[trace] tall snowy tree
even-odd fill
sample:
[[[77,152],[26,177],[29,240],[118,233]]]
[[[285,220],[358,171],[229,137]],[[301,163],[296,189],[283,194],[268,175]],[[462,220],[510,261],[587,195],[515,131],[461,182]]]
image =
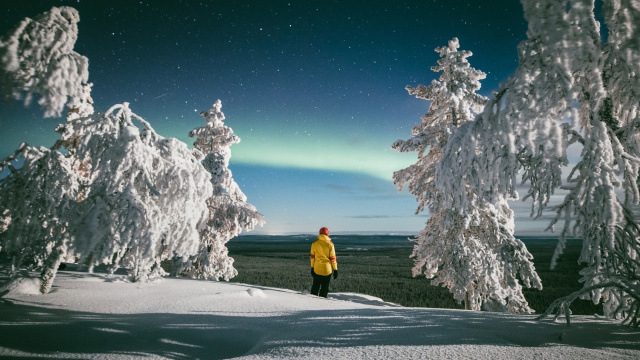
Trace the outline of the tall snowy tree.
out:
[[[554,208],[557,214],[550,224],[549,229],[563,221],[553,263],[563,251],[567,236],[574,235],[583,238],[583,248],[579,261],[587,265],[581,272],[584,289],[557,301],[547,312],[568,313],[571,302],[578,297],[589,297],[596,303],[602,302],[606,316],[637,324],[640,307],[640,236],[637,217],[632,210],[639,202],[638,175],[640,164],[640,141],[637,128],[640,123],[640,35],[640,2],[614,0],[603,2],[603,14],[607,31],[606,42],[602,42],[600,23],[596,20],[594,0],[522,0],[528,25],[527,39],[519,45],[519,66],[514,75],[504,83],[479,117],[459,129],[443,151],[443,159],[436,171],[436,185],[446,200],[446,205],[463,213],[471,212],[477,200],[468,196],[470,190],[484,201],[491,202],[506,196],[516,196],[516,176],[521,171],[529,189],[525,197],[532,199],[532,215],[539,216],[556,190],[562,187],[566,192],[564,200]],[[572,143],[581,148],[580,157],[563,182],[561,169],[568,165],[567,149]],[[464,149],[476,148],[472,153]]]
[[[233,258],[228,256],[228,251],[225,245],[230,239],[240,234],[243,229],[250,231],[256,226],[265,224],[264,217],[258,212],[254,206],[246,202],[247,198],[233,179],[232,174],[228,167],[231,154],[230,146],[240,142],[240,138],[234,134],[232,129],[224,124],[225,116],[221,110],[222,102],[218,99],[209,111],[201,112],[206,124],[193,130],[189,133],[189,137],[195,137],[194,152],[211,175],[211,183],[213,187],[213,191],[207,201],[208,210],[207,227],[200,233],[201,239],[198,255],[187,262],[183,262],[176,268],[176,272],[187,276],[208,279],[221,279],[228,280],[238,274],[233,265]]]
[[[0,249],[12,256],[14,266],[19,266],[24,262],[43,270],[41,291],[45,293],[49,291],[59,263],[65,255],[72,237],[67,217],[78,195],[80,180],[74,169],[75,162],[68,156],[49,149],[22,144],[12,155],[2,161],[0,169],[8,168],[11,174],[0,181],[0,211],[4,223],[0,238]],[[33,19],[26,18],[12,31],[0,40],[0,74],[4,93],[17,100],[24,99],[25,106],[29,104],[34,96],[39,96],[38,102],[43,108],[45,117],[60,116],[65,105],[81,106],[83,112],[94,111],[90,106],[83,105],[90,97],[87,92],[91,85],[84,85],[88,78],[88,59],[72,50],[78,35],[79,15],[75,9],[68,7],[55,7]],[[24,165],[18,169],[14,168],[11,162],[24,157]]]
[[[482,110],[487,99],[475,92],[480,89],[480,81],[487,75],[471,67],[467,59],[473,53],[459,50],[458,38],[453,38],[447,46],[436,49],[441,58],[431,70],[442,73],[438,81],[434,79],[429,86],[420,85],[416,88],[407,86],[408,93],[431,102],[428,113],[422,117],[422,123],[414,127],[410,139],[397,141],[391,146],[402,152],[418,152],[418,162],[394,173],[394,183],[401,190],[406,184],[419,203],[416,215],[428,207],[430,216],[425,227],[414,240],[416,244],[411,257],[415,258],[414,277],[423,274],[432,280],[432,284],[446,286],[458,302],[464,301],[467,309],[479,310],[483,307],[489,310],[517,312],[532,312],[524,298],[518,276],[527,287],[541,288],[540,280],[531,261],[532,257],[522,242],[513,236],[514,227],[513,214],[504,197],[493,203],[480,201],[464,215],[445,205],[442,192],[437,188],[435,182],[436,168],[442,159],[442,150],[458,127],[472,120],[476,114]],[[470,191],[465,195],[473,198],[477,196]],[[468,148],[472,153],[476,148]]]

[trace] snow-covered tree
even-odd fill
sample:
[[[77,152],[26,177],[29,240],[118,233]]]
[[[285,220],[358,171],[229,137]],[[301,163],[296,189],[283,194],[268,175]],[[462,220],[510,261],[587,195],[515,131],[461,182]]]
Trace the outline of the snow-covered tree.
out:
[[[12,94],[40,95],[46,116],[59,115],[64,105],[68,107],[66,122],[55,129],[62,136],[51,149],[33,147],[25,144],[0,163],[0,171],[9,168],[9,175],[0,180],[0,250],[13,257],[15,267],[26,263],[42,270],[42,293],[49,292],[60,261],[77,261],[90,266],[108,264],[113,272],[120,266],[129,269],[133,281],[164,274],[160,264],[163,260],[176,259],[198,269],[186,274],[192,276],[227,279],[236,274],[223,244],[243,228],[251,229],[263,219],[245,199],[228,170],[229,145],[239,140],[222,123],[223,115],[216,123],[212,117],[211,147],[207,148],[201,139],[196,147],[206,152],[189,150],[186,144],[176,139],[166,139],[156,133],[148,122],[131,112],[127,103],[114,106],[105,113],[94,113],[90,84],[86,84],[86,59],[71,51],[77,35],[78,12],[71,8],[55,8],[38,17],[39,21],[25,20],[14,34],[0,44],[3,76],[11,81],[4,83]],[[16,168],[15,163],[20,157],[24,159],[22,167]],[[194,134],[206,137],[205,132],[195,129]],[[203,248],[211,255],[202,260]],[[204,156],[206,167],[200,162]]]
[[[566,192],[564,200],[554,208],[557,214],[550,224],[549,229],[563,221],[554,260],[562,253],[567,236],[574,235],[583,238],[583,248],[579,261],[588,264],[582,271],[584,286],[582,290],[557,301],[547,312],[569,313],[569,303],[580,296],[590,297],[595,303],[603,302],[605,315],[637,324],[640,307],[640,235],[637,218],[631,208],[639,203],[638,172],[640,165],[640,141],[637,128],[640,123],[640,29],[640,4],[636,1],[603,1],[603,15],[608,33],[606,42],[602,42],[600,25],[595,16],[594,0],[522,0],[528,25],[527,39],[519,45],[519,66],[513,76],[504,83],[475,121],[465,124],[451,138],[443,152],[443,159],[436,171],[436,185],[443,194],[445,205],[463,213],[472,212],[477,201],[493,202],[500,198],[516,196],[516,177],[522,170],[524,183],[530,184],[525,198],[532,198],[532,215],[539,216],[556,190],[562,187]],[[580,157],[563,183],[562,168],[568,165],[567,149],[572,143],[581,148]],[[468,194],[480,195],[477,200]]]
[[[48,293],[60,262],[67,253],[67,248],[72,236],[69,227],[69,214],[73,212],[79,184],[72,168],[72,160],[59,152],[50,150],[44,147],[34,147],[23,143],[15,152],[0,163],[0,171],[8,167],[11,173],[0,181],[0,208],[7,220],[6,227],[0,234],[1,250],[12,259],[12,269],[25,263],[31,268],[42,268],[41,292]],[[15,168],[11,162],[21,156],[24,160],[23,167]]]
[[[79,13],[72,7],[53,7],[50,11],[42,14],[34,19],[26,18],[9,34],[0,41],[0,76],[5,92],[16,99],[24,99],[25,104],[29,104],[34,95],[39,95],[38,103],[43,107],[45,117],[59,117],[69,101],[73,103],[82,97],[82,85],[88,81],[88,59],[73,50],[78,34]]]
[[[77,146],[67,153],[24,145],[11,157],[2,162],[13,172],[0,181],[0,207],[11,221],[2,235],[2,251],[19,259],[15,263],[19,265],[22,260],[43,269],[43,294],[48,291],[44,286],[49,286],[61,260],[76,261],[90,265],[109,264],[112,272],[121,266],[129,269],[132,280],[137,281],[156,275],[162,275],[161,261],[178,257],[186,260],[198,252],[200,241],[200,231],[205,228],[209,211],[206,200],[212,191],[209,174],[187,146],[176,139],[166,139],[157,134],[146,121],[131,112],[126,103],[111,108],[106,114],[94,114],[92,118],[83,118],[71,124],[82,136],[70,136]],[[10,165],[19,152],[24,158],[24,165],[17,170]],[[134,119],[141,124],[141,129],[134,125]]]
[[[1,162],[0,169],[8,168],[11,174],[0,181],[0,209],[3,225],[0,234],[0,249],[12,256],[14,267],[24,262],[43,269],[41,292],[49,291],[59,263],[66,252],[71,235],[66,218],[76,199],[80,181],[74,170],[74,161],[67,156],[49,149],[22,144],[16,152]],[[66,104],[80,112],[75,106],[82,107],[84,112],[93,112],[91,106],[81,106],[89,97],[87,92],[91,85],[82,86],[88,80],[88,59],[73,51],[78,32],[79,15],[75,9],[68,7],[54,8],[33,19],[26,18],[15,29],[0,40],[0,77],[4,93],[17,100],[23,99],[27,106],[35,95],[40,96],[38,102],[44,110],[44,116],[59,116]],[[20,157],[24,158],[24,165],[17,170],[11,163]]]
[[[176,139],[166,139],[156,133],[146,121],[131,112],[126,103],[111,108],[104,116],[98,115],[90,122],[85,125],[84,135],[75,151],[79,162],[90,164],[89,176],[91,180],[86,198],[78,204],[78,222],[74,250],[80,261],[90,261],[91,265],[112,264],[112,271],[121,265],[129,269],[133,280],[140,280],[158,274],[162,275],[161,261],[177,257],[186,259],[196,254],[199,244],[199,232],[204,228],[208,209],[204,200],[211,191],[210,176],[184,143]],[[132,120],[137,120],[142,126],[137,128]]]
[[[231,154],[230,146],[240,142],[240,138],[234,134],[232,129],[224,124],[225,116],[221,110],[222,102],[218,99],[210,110],[201,113],[207,125],[196,128],[189,133],[189,137],[195,137],[194,152],[211,175],[212,192],[207,200],[208,211],[207,226],[200,234],[201,238],[200,247],[197,256],[176,266],[175,272],[187,276],[208,279],[221,279],[228,280],[238,274],[233,265],[233,258],[228,256],[228,250],[225,245],[230,239],[240,234],[243,229],[250,231],[256,226],[265,224],[264,217],[258,212],[254,206],[246,202],[247,198],[233,179],[232,174],[228,167]]]
[[[414,240],[416,244],[411,257],[415,258],[414,277],[423,274],[432,280],[432,284],[446,286],[458,302],[464,301],[467,309],[479,310],[483,307],[489,310],[520,312],[531,312],[522,292],[518,277],[529,287],[541,288],[540,280],[531,261],[532,257],[522,242],[513,236],[514,227],[513,214],[504,197],[494,202],[479,202],[466,213],[462,214],[447,206],[435,182],[436,169],[442,158],[442,150],[458,127],[472,120],[476,114],[482,110],[487,99],[475,92],[480,89],[480,81],[487,75],[471,67],[467,59],[472,52],[459,50],[458,38],[453,38],[447,46],[436,49],[441,58],[432,70],[441,73],[439,80],[433,80],[429,86],[407,87],[409,93],[419,98],[431,101],[427,115],[422,116],[422,123],[414,127],[410,139],[397,141],[391,146],[403,152],[418,152],[418,162],[393,174],[394,182],[400,191],[407,183],[410,192],[415,195],[419,204],[416,214],[428,207],[430,215],[425,227]],[[466,196],[477,198],[471,190]],[[474,152],[476,148],[468,148],[467,151]]]

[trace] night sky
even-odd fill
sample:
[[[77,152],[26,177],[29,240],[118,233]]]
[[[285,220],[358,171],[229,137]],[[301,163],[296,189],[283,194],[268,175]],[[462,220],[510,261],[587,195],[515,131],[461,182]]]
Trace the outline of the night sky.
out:
[[[447,0],[421,1],[148,1],[78,0],[72,1],[2,0],[0,4],[0,34],[5,34],[25,17],[33,17],[55,6],[72,6],[80,12],[79,37],[74,50],[89,58],[89,80],[94,84],[92,94],[96,111],[105,111],[114,104],[128,102],[134,112],[149,121],[159,134],[192,143],[186,133],[204,123],[199,114],[220,98],[227,123],[243,141],[232,147],[231,171],[252,204],[265,215],[267,224],[253,233],[281,234],[292,233],[315,233],[322,225],[330,228],[332,234],[351,232],[416,233],[423,228],[427,213],[413,215],[418,203],[406,191],[398,192],[391,180],[392,172],[415,162],[417,154],[402,154],[390,148],[394,140],[407,138],[428,108],[428,102],[407,95],[405,85],[428,84],[440,75],[430,70],[439,57],[434,49],[458,36],[462,49],[472,51],[471,65],[487,73],[480,92],[488,97],[517,67],[516,45],[527,36],[520,1]],[[26,108],[20,102],[0,103],[0,157],[7,156],[23,141],[33,145],[51,146],[58,136],[53,130],[64,118],[44,118],[37,105]]]

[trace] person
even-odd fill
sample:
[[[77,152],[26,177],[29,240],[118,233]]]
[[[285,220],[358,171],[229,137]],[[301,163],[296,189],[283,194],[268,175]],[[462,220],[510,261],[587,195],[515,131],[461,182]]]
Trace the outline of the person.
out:
[[[327,298],[329,286],[332,274],[335,280],[338,276],[337,263],[335,249],[334,245],[329,237],[329,229],[323,226],[319,231],[319,235],[316,241],[312,243],[310,252],[311,274],[313,278],[313,282],[311,290],[311,294]]]

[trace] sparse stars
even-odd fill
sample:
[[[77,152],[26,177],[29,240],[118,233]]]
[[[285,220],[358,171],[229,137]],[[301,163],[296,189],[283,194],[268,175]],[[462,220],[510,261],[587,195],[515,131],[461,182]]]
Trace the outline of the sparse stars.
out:
[[[164,136],[185,136],[189,129],[178,126],[192,120],[218,98],[222,100],[229,123],[239,135],[250,134],[233,150],[232,169],[245,148],[264,156],[271,151],[271,136],[277,133],[279,142],[287,146],[281,156],[284,160],[290,156],[311,157],[311,150],[289,144],[292,132],[304,143],[325,142],[338,153],[343,149],[345,138],[365,138],[385,149],[396,139],[404,136],[425,111],[424,102],[408,95],[404,86],[428,83],[437,76],[428,70],[438,56],[432,49],[444,45],[453,36],[460,36],[463,49],[474,43],[472,63],[492,77],[493,84],[484,81],[481,88],[487,95],[517,64],[516,46],[526,30],[518,2],[497,5],[493,2],[462,2],[458,0],[430,2],[412,2],[410,6],[395,3],[313,2],[278,2],[182,1],[179,6],[167,1],[136,0],[124,7],[120,2],[82,2],[80,31],[75,51],[89,58],[90,79],[94,84],[95,109],[103,111],[114,104],[130,100],[134,112],[147,120]],[[33,5],[21,5],[21,17],[36,14],[27,13]],[[503,44],[504,51],[498,51],[490,44]],[[4,24],[7,15],[4,11],[0,23]],[[76,1],[58,0],[66,4]]]

